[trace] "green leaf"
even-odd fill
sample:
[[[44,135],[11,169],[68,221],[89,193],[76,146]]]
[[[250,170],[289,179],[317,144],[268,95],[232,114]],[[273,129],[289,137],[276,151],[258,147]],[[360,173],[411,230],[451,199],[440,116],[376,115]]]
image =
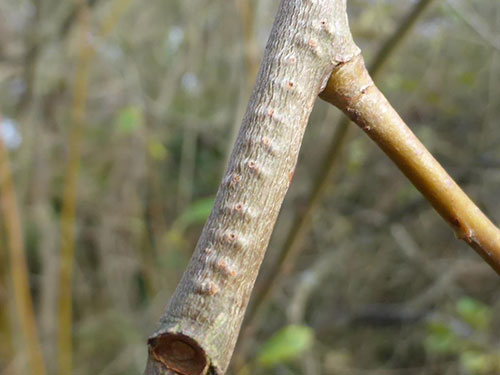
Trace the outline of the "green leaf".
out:
[[[476,74],[473,72],[464,72],[460,74],[459,78],[462,83],[467,86],[473,86],[476,81]]]
[[[480,330],[484,330],[490,326],[492,315],[491,309],[487,306],[476,300],[468,297],[463,297],[457,302],[456,309],[461,318],[468,324],[473,328]]]
[[[266,367],[270,367],[280,363],[295,359],[301,355],[306,350],[310,348],[313,342],[314,335],[312,329],[306,326],[296,325],[289,325],[278,332],[274,335],[266,342],[262,346],[257,356],[257,363],[262,366]]]
[[[427,349],[430,353],[443,354],[453,354],[457,352],[461,343],[459,338],[457,338],[451,327],[444,323],[438,322],[432,322],[427,326],[428,331],[428,335],[425,341],[425,345]]]
[[[128,134],[132,133],[138,129],[143,123],[143,115],[141,110],[136,107],[130,106],[121,110],[118,115],[118,118],[116,122],[116,126],[118,131],[124,134]]]
[[[167,150],[163,144],[158,140],[153,140],[148,143],[148,150],[150,155],[152,159],[160,161],[164,160],[167,156]]]
[[[183,228],[188,226],[205,222],[209,215],[215,202],[215,198],[213,196],[208,198],[204,198],[196,201],[191,204],[178,219],[178,224]]]
[[[474,351],[467,351],[461,354],[460,359],[461,364],[465,370],[469,373],[480,375],[478,374],[485,374],[491,371],[491,362],[489,356],[485,354]]]

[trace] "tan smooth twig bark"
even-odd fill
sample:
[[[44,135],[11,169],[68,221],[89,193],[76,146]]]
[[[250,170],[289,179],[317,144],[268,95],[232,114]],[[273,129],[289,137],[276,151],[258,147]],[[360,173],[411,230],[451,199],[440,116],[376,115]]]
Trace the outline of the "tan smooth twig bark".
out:
[[[452,179],[411,131],[383,95],[374,84],[364,64],[362,57],[358,56],[348,63],[340,64],[334,71],[324,91],[320,94],[321,98],[338,107],[354,122],[388,155],[455,231],[458,238],[463,240],[474,249],[500,274],[500,230],[489,220]]]
[[[0,203],[6,231],[6,236],[9,253],[10,266],[15,303],[21,329],[23,346],[25,349],[28,357],[30,370],[33,375],[46,375],[46,370],[38,336],[34,310],[29,283],[29,279],[27,263],[23,241],[23,235],[21,225],[21,221],[9,160],[8,151],[2,139],[0,137]]]

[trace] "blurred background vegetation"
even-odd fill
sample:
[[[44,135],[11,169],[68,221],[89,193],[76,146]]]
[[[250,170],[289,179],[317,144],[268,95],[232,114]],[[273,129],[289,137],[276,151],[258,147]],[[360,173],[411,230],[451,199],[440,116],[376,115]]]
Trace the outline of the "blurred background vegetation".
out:
[[[0,374],[55,374],[67,365],[74,374],[138,374],[144,369],[147,339],[187,264],[212,203],[248,99],[279,0],[202,1],[198,0],[89,0],[85,1],[27,0],[0,0],[0,162],[1,166],[0,297]],[[474,252],[461,242],[386,157],[356,128],[349,135],[326,195],[317,211],[293,272],[279,278],[274,293],[249,336],[239,336],[245,347],[235,354],[240,364],[234,374],[449,374],[484,375],[500,373],[500,279]],[[495,223],[500,223],[500,2],[496,0],[435,0],[377,77],[382,90],[428,148]],[[270,268],[286,240],[294,217],[304,209],[311,187],[341,113],[319,100],[310,120],[293,183],[285,201],[261,274],[277,271]],[[394,30],[416,0],[348,0],[352,31],[368,62]],[[58,354],[73,355],[73,360],[61,365]],[[22,283],[28,279],[33,309]],[[43,355],[43,365],[37,353],[37,335]],[[74,345],[65,346],[65,334]]]

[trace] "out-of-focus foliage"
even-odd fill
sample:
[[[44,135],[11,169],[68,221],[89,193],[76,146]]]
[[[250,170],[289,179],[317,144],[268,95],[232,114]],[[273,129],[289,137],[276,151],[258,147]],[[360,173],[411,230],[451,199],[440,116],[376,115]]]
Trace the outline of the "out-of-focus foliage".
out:
[[[238,0],[232,1],[170,0],[132,1],[106,38],[99,32],[120,0],[88,0],[90,25],[84,36],[95,54],[89,62],[88,89],[82,135],[81,167],[78,178],[73,306],[74,374],[124,375],[141,373],[147,356],[145,343],[190,258],[215,195],[254,80],[255,65],[260,61],[278,4],[275,0]],[[388,159],[356,128],[345,146],[333,183],[316,216],[296,269],[284,279],[256,329],[256,340],[249,343],[250,365],[267,356],[272,367],[255,366],[255,374],[362,374],[488,375],[500,373],[500,280],[477,255],[461,243]],[[75,79],[80,62],[82,26],[72,1],[0,0],[0,135],[9,148],[21,216],[37,322],[49,374],[56,374],[58,273],[62,197],[74,115]],[[496,224],[500,223],[500,43],[500,1],[436,0],[383,70],[377,83],[412,129]],[[293,183],[285,202],[261,273],[265,273],[285,241],[294,214],[301,211],[340,113],[319,100],[308,127]],[[350,24],[367,62],[417,0],[348,0]],[[6,246],[4,218],[0,219],[0,374],[23,374],[25,359],[20,340]],[[302,351],[313,334],[311,349]]]
[[[204,198],[206,199],[201,199],[195,202],[188,207],[177,220],[178,224],[182,229],[190,225],[197,224],[203,224],[208,217],[214,205],[215,198]]]
[[[296,359],[306,350],[310,348],[312,344],[314,336],[313,332],[309,327],[297,325],[289,325],[276,333],[267,341],[263,343],[256,358],[258,364],[265,367],[270,367],[280,363]]]
[[[500,351],[486,339],[492,327],[492,313],[491,308],[469,297],[460,298],[456,305],[455,317],[451,319],[442,319],[438,316],[431,319],[428,324],[428,335],[426,339],[426,347],[431,357],[439,358],[458,357],[462,373],[473,374],[491,374],[500,372]]]
[[[118,117],[116,123],[117,130],[121,133],[126,134],[130,134],[135,132],[139,130],[139,129],[143,124],[144,119],[140,109],[136,107],[131,106],[123,109],[119,112]]]

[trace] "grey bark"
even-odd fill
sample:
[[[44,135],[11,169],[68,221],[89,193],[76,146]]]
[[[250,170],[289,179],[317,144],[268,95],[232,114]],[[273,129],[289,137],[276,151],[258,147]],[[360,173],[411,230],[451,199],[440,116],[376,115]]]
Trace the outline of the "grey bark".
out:
[[[149,357],[145,375],[175,373],[187,375],[212,374],[224,374],[229,364],[249,298],[281,205],[292,178],[304,131],[315,100],[336,64],[348,61],[360,52],[350,34],[344,0],[282,0],[271,33],[253,92],[211,214],[204,228],[189,265],[167,307],[157,329],[148,341]]]

